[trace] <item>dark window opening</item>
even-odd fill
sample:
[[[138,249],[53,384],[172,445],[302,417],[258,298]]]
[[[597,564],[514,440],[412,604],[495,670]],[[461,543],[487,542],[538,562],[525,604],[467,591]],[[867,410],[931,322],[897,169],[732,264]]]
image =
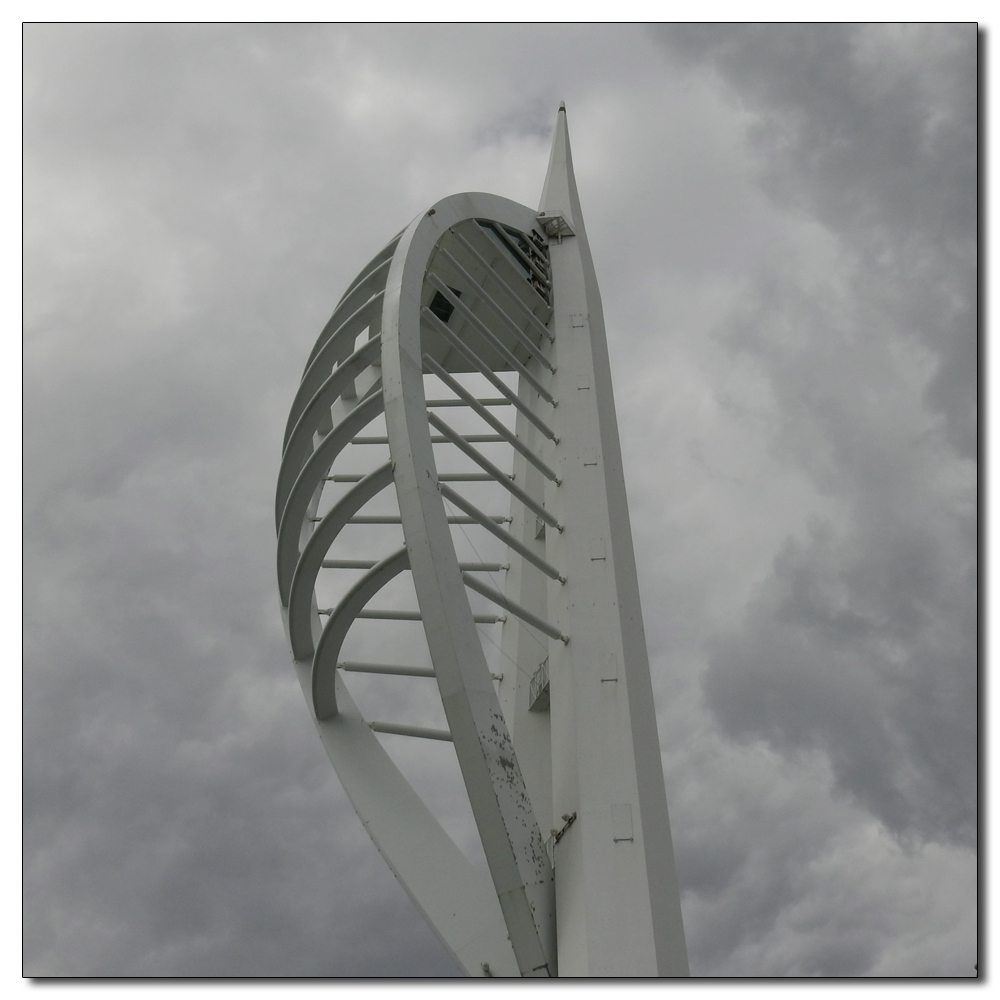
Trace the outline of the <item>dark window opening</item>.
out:
[[[454,312],[455,306],[440,292],[436,292],[430,303],[429,308],[432,313],[444,322],[447,323]],[[450,291],[454,294],[456,298],[461,298],[461,291],[448,286]]]

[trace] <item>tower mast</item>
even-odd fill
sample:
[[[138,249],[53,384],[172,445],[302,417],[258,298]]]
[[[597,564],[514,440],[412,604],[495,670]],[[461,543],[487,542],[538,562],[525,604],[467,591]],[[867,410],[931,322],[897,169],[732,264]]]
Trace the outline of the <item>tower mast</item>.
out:
[[[549,559],[563,568],[567,583],[548,585],[549,620],[573,636],[569,645],[552,643],[549,664],[553,816],[576,816],[555,847],[557,934],[560,976],[684,976],[688,968],[614,401],[603,311],[574,175],[565,105],[559,111],[539,212],[550,238],[555,372],[549,390],[560,401],[556,413],[562,485],[546,484],[545,501],[566,528],[549,534]]]
[[[327,753],[366,829],[410,897],[465,974],[492,976],[683,976],[688,971],[601,303],[574,178],[565,111],[561,106],[539,211],[482,192],[451,195],[420,214],[366,265],[345,292],[309,358],[288,419],[275,499],[278,588],[294,666]],[[489,871],[472,866],[400,771],[376,734],[453,744]],[[428,657],[408,639],[401,663],[357,661],[344,651],[358,619],[420,623]],[[435,683],[447,729],[427,727],[418,693],[371,699],[368,704],[405,718],[368,719],[354,699],[346,674],[403,685]],[[477,626],[502,622],[503,674],[491,673]],[[402,592],[396,578],[408,576],[418,609],[368,606]],[[482,556],[462,524],[504,553],[498,562]],[[500,467],[479,445],[510,447],[514,466]],[[509,496],[509,515],[479,509],[484,494],[490,504]],[[362,535],[368,525],[400,525],[404,546],[387,531]],[[453,524],[475,556],[459,558]],[[396,511],[360,513],[370,503],[393,504]],[[487,425],[490,434],[468,429],[472,417]],[[483,598],[504,615],[483,613]],[[513,413],[514,428],[493,414]],[[502,593],[493,574],[506,572]]]

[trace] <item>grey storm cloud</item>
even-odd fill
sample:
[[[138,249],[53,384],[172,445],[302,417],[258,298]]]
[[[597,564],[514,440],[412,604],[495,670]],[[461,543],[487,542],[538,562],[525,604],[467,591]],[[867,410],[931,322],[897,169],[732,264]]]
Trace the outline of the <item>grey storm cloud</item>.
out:
[[[24,963],[29,976],[452,976],[456,971],[363,832],[314,734],[285,650],[274,578],[273,491],[285,418],[306,356],[340,293],[365,261],[420,210],[456,190],[482,190],[536,203],[558,100],[567,100],[579,184],[604,299],[690,963],[695,975],[971,975],[976,957],[976,417],[977,36],[974,26],[252,26],[30,25],[25,29],[24,654]],[[415,756],[411,767],[459,840],[475,855],[467,815],[439,758]]]
[[[943,413],[953,445],[970,458],[975,450],[976,400],[969,387],[975,384],[976,292],[977,49],[971,25],[884,25],[868,27],[787,25],[746,27],[682,26],[663,30],[664,41],[682,57],[707,60],[730,81],[741,102],[754,116],[748,137],[760,159],[762,184],[772,200],[810,213],[842,238],[859,260],[858,294],[892,312],[894,321],[940,358],[926,392],[933,409]]]
[[[822,745],[829,754],[839,787],[851,791],[895,833],[975,842],[976,640],[974,593],[976,561],[970,456],[975,446],[975,141],[975,51],[968,31],[888,28],[859,33],[849,28],[709,31],[697,37],[711,59],[747,93],[764,96],[769,108],[752,131],[771,197],[809,209],[840,237],[846,260],[830,289],[803,288],[801,273],[763,274],[726,332],[731,347],[761,361],[781,410],[775,448],[807,468],[819,487],[850,511],[849,531],[816,530],[781,550],[742,627],[721,640],[705,678],[708,702],[728,729],[744,737],[758,735],[782,747]],[[905,352],[933,373],[917,381],[900,361]],[[900,40],[912,41],[915,51],[897,51]]]

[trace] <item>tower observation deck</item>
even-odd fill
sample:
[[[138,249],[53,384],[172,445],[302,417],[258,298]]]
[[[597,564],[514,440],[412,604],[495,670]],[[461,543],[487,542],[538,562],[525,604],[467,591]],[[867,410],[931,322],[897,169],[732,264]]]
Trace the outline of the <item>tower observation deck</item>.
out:
[[[310,355],[288,419],[276,494],[278,587],[295,668],[328,756],[365,827],[397,878],[461,969],[471,976],[687,976],[688,969],[600,295],[573,172],[565,109],[560,107],[539,210],[489,194],[467,193],[447,197],[420,214],[361,270],[345,292]],[[388,744],[451,743],[489,871],[470,862],[388,752]],[[366,619],[383,629],[368,645],[380,648],[403,629],[401,663],[351,659],[349,649]],[[372,685],[431,685],[432,709],[404,694],[379,698]],[[364,702],[412,711],[390,720],[371,718]],[[416,609],[385,608],[398,593],[415,597]],[[427,726],[428,711],[446,724]]]

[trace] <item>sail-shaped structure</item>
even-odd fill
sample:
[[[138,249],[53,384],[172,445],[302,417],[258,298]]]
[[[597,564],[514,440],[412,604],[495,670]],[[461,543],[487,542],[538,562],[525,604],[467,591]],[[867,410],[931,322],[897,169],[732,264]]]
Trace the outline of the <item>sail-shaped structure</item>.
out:
[[[600,297],[573,173],[565,110],[561,106],[540,206],[537,211],[493,195],[466,193],[445,198],[421,214],[368,263],[347,289],[309,357],[288,421],[276,497],[279,591],[294,664],[328,755],[367,830],[409,895],[465,974],[499,976],[683,976],[687,963]],[[378,736],[452,742],[489,873],[469,861],[397,766]],[[349,677],[434,680],[447,728],[429,728],[421,719],[369,719],[353,696]],[[346,654],[352,626],[363,619],[420,623],[428,664],[356,661]],[[404,578],[410,578],[417,609],[373,607]],[[481,630],[499,623],[502,672],[491,669]],[[340,581],[330,607],[323,607],[331,575]],[[367,550],[353,533],[368,530]]]

